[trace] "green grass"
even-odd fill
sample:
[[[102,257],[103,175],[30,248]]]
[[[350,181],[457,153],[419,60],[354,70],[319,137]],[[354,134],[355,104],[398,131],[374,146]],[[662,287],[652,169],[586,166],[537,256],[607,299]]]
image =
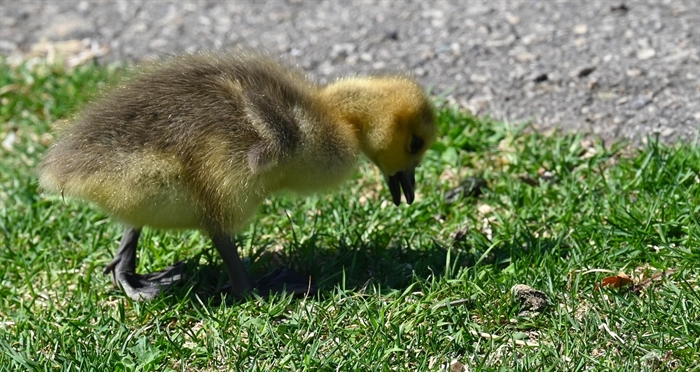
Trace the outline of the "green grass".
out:
[[[302,370],[443,370],[456,359],[472,370],[698,370],[700,361],[700,148],[695,144],[662,145],[653,140],[643,149],[605,148],[597,141],[574,135],[544,135],[486,119],[475,118],[448,107],[439,110],[440,139],[428,153],[418,173],[418,199],[412,206],[394,207],[377,171],[363,162],[355,180],[334,193],[306,198],[276,197],[263,205],[255,222],[237,239],[254,275],[260,275],[282,264],[312,275],[321,289],[317,296],[301,299],[280,296],[236,302],[216,290],[228,280],[222,264],[205,236],[197,232],[167,232],[146,230],[141,240],[139,271],[159,270],[177,260],[185,260],[188,274],[185,283],[152,303],[134,303],[113,287],[100,270],[113,256],[122,228],[91,206],[47,195],[38,189],[34,168],[50,141],[50,124],[72,113],[119,70],[84,66],[69,72],[42,63],[12,67],[0,61],[0,138],[7,146],[0,150],[0,370],[135,371]],[[550,307],[537,317],[521,317],[509,289],[515,284],[525,283],[548,294]],[[490,188],[479,198],[468,197],[448,206],[444,193],[468,175],[486,178]],[[671,269],[675,271],[640,288],[595,288],[602,279],[622,271],[638,280]],[[535,343],[540,346],[520,346],[515,340]],[[16,141],[6,140],[14,132]]]

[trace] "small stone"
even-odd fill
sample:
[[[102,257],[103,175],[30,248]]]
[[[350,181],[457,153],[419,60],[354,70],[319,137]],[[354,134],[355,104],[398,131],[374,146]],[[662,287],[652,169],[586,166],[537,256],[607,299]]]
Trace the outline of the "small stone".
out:
[[[518,16],[510,15],[506,17],[506,19],[508,23],[512,25],[516,25],[520,22],[520,18]]]
[[[491,213],[494,209],[494,208],[487,204],[482,204],[477,208],[478,212],[482,215],[485,215]]]
[[[618,96],[615,92],[611,91],[602,91],[596,93],[596,97],[601,100],[606,101],[610,101],[614,100],[618,98]]]
[[[17,138],[16,133],[15,131],[10,131],[2,142],[1,147],[7,151],[12,151],[13,149],[13,145],[15,142]]]
[[[538,57],[534,54],[527,52],[521,52],[516,55],[516,59],[517,61],[522,63],[526,62],[530,62]]]
[[[626,75],[631,78],[637,77],[642,75],[643,71],[639,69],[630,69],[626,71]]]
[[[535,34],[529,34],[521,37],[521,41],[523,45],[529,45],[536,41],[537,39],[537,35]]]
[[[552,71],[552,72],[547,73],[547,77],[550,82],[558,83],[559,82],[562,80],[562,77],[560,73],[556,71]]]
[[[436,57],[436,54],[431,51],[428,51],[421,54],[420,59],[422,61],[430,60]]]
[[[468,7],[467,10],[468,15],[475,16],[479,16],[487,14],[492,12],[493,10],[492,8],[486,5],[476,3],[473,5]]]
[[[578,77],[580,78],[585,77],[591,74],[597,68],[594,66],[585,66],[587,67],[583,67],[573,70],[570,74],[571,77]]]
[[[588,28],[587,25],[583,24],[582,24],[575,26],[573,29],[574,34],[581,35],[583,35],[587,33],[588,32]]]
[[[435,54],[441,54],[449,52],[453,51],[452,50],[449,45],[439,45],[435,50]]]
[[[492,96],[478,96],[471,99],[467,102],[465,106],[469,112],[473,115],[477,115],[485,110],[489,108],[490,103],[493,99]]]
[[[489,77],[487,75],[473,74],[469,77],[470,82],[478,84],[483,84],[489,81]]]
[[[444,13],[442,10],[436,9],[431,9],[423,12],[421,14],[422,17],[431,19],[442,18],[444,17]]]
[[[372,67],[375,70],[381,70],[385,68],[386,68],[386,63],[383,61],[378,61],[373,64]]]
[[[342,43],[340,44],[333,44],[329,57],[333,60],[342,60],[352,53],[356,50],[356,45],[351,43]]]
[[[656,52],[653,48],[648,48],[637,51],[637,58],[640,60],[646,60],[651,58],[655,56]]]
[[[617,12],[624,13],[628,11],[629,9],[629,7],[624,3],[619,3],[621,4],[617,4],[610,7],[610,10],[613,12]]]
[[[79,12],[84,13],[88,11],[90,6],[90,3],[87,1],[81,1],[76,7]]]
[[[638,110],[645,106],[648,102],[648,100],[641,96],[638,96],[629,102],[629,107],[633,110]]]
[[[320,74],[325,75],[327,76],[332,74],[335,70],[331,62],[327,60],[319,64],[317,68],[320,73]]]
[[[384,39],[387,40],[397,41],[399,39],[399,35],[397,30],[387,30],[384,35]]]
[[[642,49],[646,49],[651,48],[651,40],[647,37],[642,37],[636,40],[638,46]]]
[[[556,180],[554,173],[550,171],[543,171],[540,176],[542,180],[550,182],[552,182]]]
[[[532,80],[532,81],[536,83],[540,83],[548,80],[548,76],[546,73],[542,73],[535,76]]]
[[[163,48],[169,44],[168,40],[161,38],[151,40],[148,44],[150,48],[155,49],[159,49]]]
[[[660,132],[660,136],[663,137],[668,137],[674,134],[677,131],[673,128],[669,127],[664,127]]]
[[[516,36],[512,34],[508,34],[505,38],[497,38],[491,39],[486,41],[485,45],[492,48],[499,48],[503,47],[510,46],[517,41],[517,40]]]
[[[629,101],[629,97],[622,97],[616,101],[616,105],[619,105],[617,106],[627,103]]]
[[[594,79],[588,82],[588,88],[589,90],[593,90],[599,88],[600,85],[599,84],[598,80]]]

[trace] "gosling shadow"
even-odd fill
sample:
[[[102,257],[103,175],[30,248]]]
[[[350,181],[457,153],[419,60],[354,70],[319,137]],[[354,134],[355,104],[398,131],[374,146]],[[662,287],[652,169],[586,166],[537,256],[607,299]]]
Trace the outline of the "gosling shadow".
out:
[[[339,239],[337,245],[330,245],[320,236],[312,236],[304,242],[286,242],[281,250],[263,246],[256,248],[252,255],[242,257],[253,277],[257,279],[281,267],[287,268],[311,278],[318,289],[318,295],[323,299],[336,287],[358,292],[371,285],[390,290],[404,290],[418,282],[444,275],[447,269],[454,275],[462,268],[478,265],[494,265],[497,270],[505,269],[514,261],[544,254],[562,245],[561,239],[539,238],[526,231],[515,235],[512,240],[493,247],[485,237],[478,235],[464,241],[439,242],[425,237],[423,241],[411,241],[386,234],[378,234],[368,239]],[[167,291],[174,303],[185,297],[217,306],[225,302],[229,304],[238,301],[228,293],[228,275],[214,247],[203,250],[185,262],[184,280]],[[562,256],[567,251],[560,249]]]

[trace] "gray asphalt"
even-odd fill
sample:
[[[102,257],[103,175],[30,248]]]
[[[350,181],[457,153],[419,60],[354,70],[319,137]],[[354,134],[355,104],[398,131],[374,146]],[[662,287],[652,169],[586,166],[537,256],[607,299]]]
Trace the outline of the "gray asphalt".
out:
[[[663,141],[696,140],[700,124],[700,4],[695,0],[582,1],[266,1],[25,1],[1,0],[0,5],[0,54],[13,58],[36,54],[54,44],[53,51],[82,49],[82,58],[98,55],[100,62],[164,58],[168,55],[205,49],[227,49],[241,43],[265,48],[298,66],[320,82],[327,82],[339,76],[380,71],[410,71],[436,94],[447,94],[447,100],[479,114],[513,122],[532,120],[538,130],[547,130],[556,127],[569,131],[598,134],[605,139],[628,139],[637,144],[649,135],[658,135]]]

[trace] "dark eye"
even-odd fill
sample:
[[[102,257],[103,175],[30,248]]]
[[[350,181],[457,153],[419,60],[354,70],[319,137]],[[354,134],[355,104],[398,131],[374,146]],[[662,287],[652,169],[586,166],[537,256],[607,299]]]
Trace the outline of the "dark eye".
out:
[[[413,155],[417,154],[422,148],[424,144],[424,140],[422,138],[418,137],[415,135],[413,135],[410,145],[410,153]]]

